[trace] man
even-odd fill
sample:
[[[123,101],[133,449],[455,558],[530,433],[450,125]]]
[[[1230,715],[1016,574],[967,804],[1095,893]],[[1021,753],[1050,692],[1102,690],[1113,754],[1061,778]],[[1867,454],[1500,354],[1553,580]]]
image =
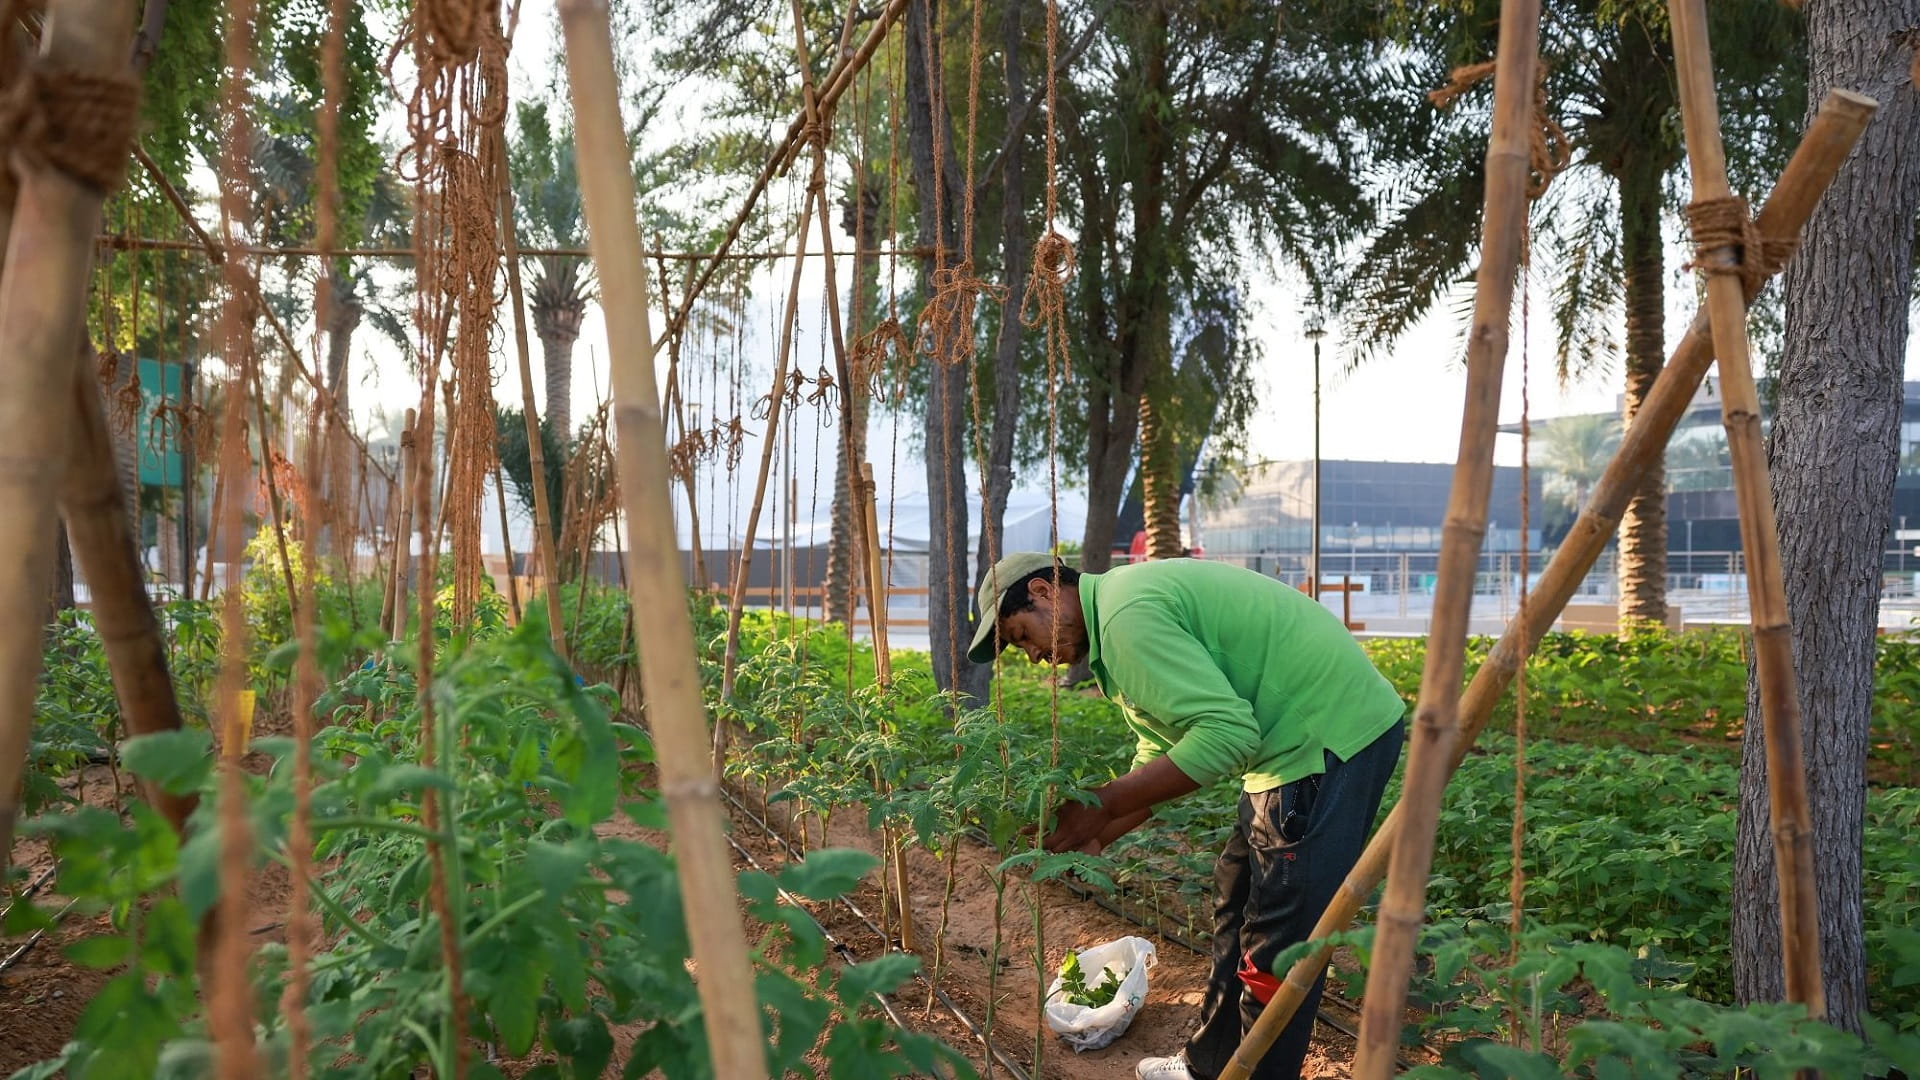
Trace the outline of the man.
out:
[[[1093,791],[1097,804],[1061,803],[1046,849],[1097,853],[1146,819],[1154,806],[1231,776],[1241,780],[1237,828],[1217,861],[1213,966],[1198,1027],[1178,1055],[1143,1059],[1136,1072],[1144,1080],[1212,1080],[1222,1070],[1278,985],[1271,963],[1286,947],[1304,940],[1361,852],[1404,740],[1404,703],[1336,617],[1311,597],[1262,574],[1216,562],[1179,559],[1129,565],[1104,574],[1077,573],[1042,553],[1018,553],[993,566],[977,592],[981,621],[968,655],[985,664],[1010,643],[1034,661],[1063,665],[1086,661],[1103,692],[1120,707],[1139,747],[1131,771]],[[1255,1071],[1256,1080],[1292,1080],[1300,1074],[1324,977]]]

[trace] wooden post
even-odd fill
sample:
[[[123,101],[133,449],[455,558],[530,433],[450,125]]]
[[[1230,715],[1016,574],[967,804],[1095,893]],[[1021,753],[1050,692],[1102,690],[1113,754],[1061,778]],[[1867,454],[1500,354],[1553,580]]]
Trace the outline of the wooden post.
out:
[[[14,157],[18,188],[0,292],[0,427],[12,448],[7,468],[0,470],[0,646],[0,867],[10,854],[31,730],[43,645],[42,613],[56,557],[55,510],[60,480],[65,469],[72,423],[69,396],[82,338],[93,241],[98,232],[104,191],[32,153]],[[63,0],[54,4],[33,70],[65,70],[97,77],[126,76],[133,8],[113,0]],[[65,119],[55,115],[49,122],[56,130]]]
[[[1695,219],[1696,262],[1707,274],[1707,305],[1720,375],[1723,410],[1744,550],[1749,560],[1748,585],[1765,742],[1771,822],[1777,870],[1787,1000],[1804,1004],[1813,1019],[1825,1016],[1812,833],[1806,790],[1801,718],[1792,654],[1791,630],[1761,428],[1760,406],[1752,372],[1740,274],[1742,260],[1759,261],[1761,251],[1743,251],[1736,232],[1709,250],[1711,224]],[[1670,0],[1679,95],[1694,189],[1690,213],[1730,199],[1716,101],[1704,0]]]
[[[562,658],[568,655],[558,589],[559,579],[551,510],[546,486],[545,455],[534,400],[526,313],[520,268],[514,200],[507,168],[499,169],[499,219],[510,296],[514,317],[514,339],[533,484],[535,528],[534,552],[538,554],[546,584],[544,589],[551,643]],[[503,138],[497,131],[493,137]]]
[[[1492,133],[1487,153],[1482,258],[1477,274],[1475,311],[1467,351],[1468,383],[1458,455],[1443,534],[1433,620],[1419,698],[1412,725],[1402,804],[1408,819],[1394,847],[1386,892],[1381,906],[1354,1070],[1355,1080],[1382,1080],[1392,1074],[1399,1046],[1403,1010],[1421,924],[1440,801],[1449,772],[1446,764],[1457,735],[1457,694],[1463,672],[1465,639],[1493,477],[1492,459],[1512,297],[1525,220],[1540,0],[1509,0],[1501,6]]]
[[[891,682],[891,668],[887,626],[888,608],[888,587],[883,571],[877,519],[877,488],[871,464],[862,462],[859,467],[861,496],[859,503],[865,523],[865,531],[870,540],[866,545],[869,618],[876,665],[876,675],[883,684]]]
[[[714,1074],[731,1080],[763,1080],[767,1075],[759,1006],[738,911],[717,780],[706,756],[706,724],[685,580],[679,565],[670,504],[664,427],[654,374],[642,241],[635,221],[633,184],[605,0],[561,0],[560,9],[576,123],[580,184],[609,332],[621,495],[629,526],[628,585],[633,611],[648,613],[636,622],[636,641],[657,751],[661,793],[667,805]]]
[[[1675,350],[1578,518],[1542,575],[1529,604],[1526,623],[1512,622],[1475,675],[1461,701],[1461,733],[1451,756],[1450,771],[1457,769],[1517,671],[1518,659],[1544,636],[1614,534],[1627,505],[1649,466],[1659,458],[1712,361],[1712,345],[1707,313],[1700,312]],[[1829,94],[1756,223],[1769,240],[1788,241],[1797,236],[1876,107],[1872,100],[1841,90]],[[1332,956],[1325,946],[1295,964],[1221,1076],[1221,1080],[1245,1080],[1293,1016]],[[1372,839],[1309,937],[1320,940],[1346,929],[1383,878],[1389,854],[1403,819],[1397,805]]]

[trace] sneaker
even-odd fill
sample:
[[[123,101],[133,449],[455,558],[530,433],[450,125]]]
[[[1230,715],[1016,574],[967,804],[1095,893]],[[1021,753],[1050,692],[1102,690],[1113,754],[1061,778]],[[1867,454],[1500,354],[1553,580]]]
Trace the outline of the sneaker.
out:
[[[1182,1054],[1177,1054],[1172,1056],[1162,1057],[1150,1057],[1142,1059],[1136,1067],[1136,1077],[1140,1080],[1195,1080]]]

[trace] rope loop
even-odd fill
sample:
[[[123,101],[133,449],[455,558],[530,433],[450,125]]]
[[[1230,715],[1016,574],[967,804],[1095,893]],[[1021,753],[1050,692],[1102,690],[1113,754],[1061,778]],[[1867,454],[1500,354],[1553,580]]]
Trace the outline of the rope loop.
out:
[[[915,351],[926,351],[942,366],[957,366],[969,360],[974,353],[973,324],[979,298],[984,295],[998,301],[1005,301],[1006,287],[989,283],[977,276],[971,260],[964,260],[954,266],[938,269],[933,276],[933,295],[919,316],[919,334]]]
[[[1050,367],[1071,378],[1071,361],[1066,345],[1066,285],[1078,266],[1075,248],[1069,240],[1055,230],[1050,229],[1034,246],[1032,262],[1019,316],[1025,327],[1045,329]]]
[[[1798,238],[1771,238],[1763,235],[1750,215],[1746,200],[1736,195],[1717,199],[1697,200],[1687,206],[1686,213],[1695,246],[1695,255],[1688,267],[1710,275],[1738,274],[1749,294],[1756,292],[1772,276],[1780,271],[1797,248]],[[1728,248],[1734,249],[1732,258],[1722,258],[1719,253]]]
[[[856,387],[864,388],[871,398],[880,399],[886,388],[885,381],[889,351],[893,356],[897,369],[903,373],[912,358],[912,348],[898,319],[889,316],[853,343],[849,359],[850,374]]]
[[[55,168],[102,195],[118,184],[132,149],[138,119],[140,84],[125,73],[105,75],[39,62],[26,68],[0,101],[0,142],[19,163]]]
[[[831,427],[833,419],[833,409],[839,398],[839,391],[835,380],[823,364],[810,384],[811,388],[806,396],[806,401],[817,408],[823,427]],[[806,384],[805,380],[801,379],[802,384]]]

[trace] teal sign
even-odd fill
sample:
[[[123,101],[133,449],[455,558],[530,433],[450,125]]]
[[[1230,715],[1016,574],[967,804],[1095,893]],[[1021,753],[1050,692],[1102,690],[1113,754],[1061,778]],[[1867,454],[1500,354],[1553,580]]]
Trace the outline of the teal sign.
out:
[[[181,485],[183,470],[182,439],[179,409],[183,403],[182,367],[180,363],[140,359],[137,367],[142,403],[135,427],[139,459],[139,483],[170,487]]]

